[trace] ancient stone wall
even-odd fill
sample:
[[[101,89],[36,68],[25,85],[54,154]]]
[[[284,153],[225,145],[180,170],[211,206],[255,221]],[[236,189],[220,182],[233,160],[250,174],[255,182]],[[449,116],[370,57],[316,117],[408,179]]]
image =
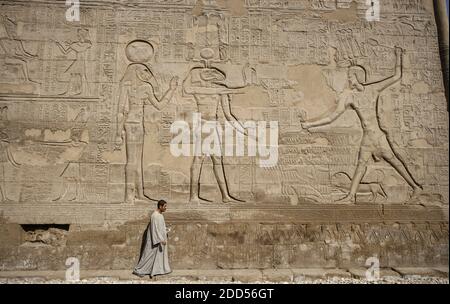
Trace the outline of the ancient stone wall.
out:
[[[83,269],[131,269],[137,260],[143,232],[158,198],[170,202],[165,221],[171,226],[169,252],[174,268],[274,268],[364,266],[367,257],[379,256],[382,266],[448,265],[448,118],[433,5],[432,0],[380,0],[379,21],[364,0],[180,0],[80,1],[78,22],[72,7],[60,1],[0,1],[0,269],[64,269],[67,257],[79,257]],[[176,155],[173,140],[188,135],[185,155]],[[176,121],[189,128],[187,133],[175,131]],[[213,155],[204,148],[219,143]]]

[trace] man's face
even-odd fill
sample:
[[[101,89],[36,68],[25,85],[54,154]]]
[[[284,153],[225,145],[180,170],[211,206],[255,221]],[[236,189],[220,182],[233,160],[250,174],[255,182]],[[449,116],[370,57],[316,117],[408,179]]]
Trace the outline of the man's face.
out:
[[[165,204],[159,208],[161,212],[161,213],[165,212],[167,208],[167,204]]]

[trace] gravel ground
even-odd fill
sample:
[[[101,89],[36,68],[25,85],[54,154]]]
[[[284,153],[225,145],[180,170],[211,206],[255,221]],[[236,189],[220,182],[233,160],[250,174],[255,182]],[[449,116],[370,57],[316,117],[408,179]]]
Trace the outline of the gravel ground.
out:
[[[369,281],[360,279],[340,278],[319,279],[315,280],[307,279],[297,282],[282,282],[278,284],[449,284],[449,279],[446,278],[415,276],[405,278],[386,277],[376,281]],[[152,280],[148,279],[144,280],[119,280],[115,278],[92,278],[90,279],[84,279],[74,283],[76,284],[175,284],[228,284],[238,284],[241,282],[200,281],[190,281],[179,278],[160,280]],[[74,284],[73,283],[62,280],[47,280],[43,278],[0,278],[0,284]],[[272,282],[253,282],[257,284],[263,284],[270,283]]]

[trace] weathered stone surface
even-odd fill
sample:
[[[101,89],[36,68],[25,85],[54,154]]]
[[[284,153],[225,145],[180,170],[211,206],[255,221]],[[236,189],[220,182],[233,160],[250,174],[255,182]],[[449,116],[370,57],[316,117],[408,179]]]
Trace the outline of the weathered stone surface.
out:
[[[264,281],[277,282],[291,282],[293,279],[293,274],[292,270],[288,269],[264,269],[262,272]]]
[[[182,280],[188,280],[193,281],[198,280],[198,270],[186,269],[178,269],[176,270],[175,270],[171,273],[167,275],[154,278],[157,280],[168,280],[171,278],[176,278]]]
[[[0,223],[0,244],[2,244],[12,246],[17,246],[21,244],[22,240],[22,230],[19,225],[15,224],[4,224]]]
[[[324,267],[323,265],[341,268],[354,265],[364,268],[366,259],[379,249],[381,267],[408,266],[412,263],[420,264],[426,256],[410,256],[409,246],[415,246],[421,252],[443,252],[438,258],[428,259],[426,263],[433,265],[443,264],[446,252],[446,227],[437,227],[432,235],[440,237],[431,243],[424,242],[420,239],[408,239],[403,236],[417,234],[420,228],[406,225],[371,225],[366,228],[361,225],[322,225],[314,232],[314,224],[293,225],[283,232],[280,225],[272,224],[239,224],[235,226],[226,223],[218,224],[213,223],[200,225],[181,223],[171,223],[172,229],[169,238],[169,250],[173,267],[182,269],[251,268],[287,268]],[[65,259],[69,256],[78,256],[83,269],[132,269],[138,258],[143,232],[146,226],[146,220],[139,225],[133,224],[122,226],[118,231],[125,233],[126,238],[123,244],[109,245],[105,242],[104,233],[94,233],[87,244],[79,243],[78,234],[73,234],[78,243],[73,245],[70,232],[67,237],[67,244],[64,248],[37,243],[26,243],[19,247],[10,246],[1,248],[3,270],[13,270],[15,266],[21,269],[65,269]],[[212,231],[226,230],[232,234],[241,229],[245,232],[243,243],[239,236],[235,239],[225,235],[221,236]],[[335,234],[336,239],[343,239],[345,235],[350,235],[349,241],[338,244],[330,242],[328,231]],[[384,233],[376,236],[375,231]],[[17,266],[16,260],[23,261]]]
[[[0,271],[0,277],[3,278],[39,278],[42,280],[59,279],[64,280],[65,278],[65,271]]]
[[[417,276],[434,276],[443,277],[448,276],[445,273],[435,269],[431,268],[427,268],[407,267],[395,267],[394,270],[399,273],[404,277]]]
[[[362,279],[367,279],[367,275],[366,274],[368,269],[366,268],[351,268],[347,270],[350,273],[353,278]],[[382,268],[380,269],[379,270],[379,276],[380,278],[391,277],[401,277],[401,274],[398,272],[388,268]],[[421,269],[417,270],[420,271],[420,270]]]
[[[443,276],[448,278],[449,276],[449,268],[448,266],[446,267],[438,267],[433,269],[441,273]]]
[[[288,280],[291,269],[303,269],[292,273],[292,280],[308,275],[324,278],[334,274],[332,269],[324,272],[304,268],[353,269],[353,276],[360,276],[369,257],[378,256],[381,268],[400,267],[448,267],[448,115],[439,56],[439,44],[432,0],[381,1],[380,22],[368,18],[366,1],[276,0],[213,0],[83,1],[79,21],[67,19],[68,6],[54,1],[33,0],[21,3],[1,0],[0,27],[0,270],[65,270],[67,257],[77,257],[83,270],[131,270],[138,258],[150,212],[155,208],[154,200],[168,200],[169,250],[172,268],[189,270],[185,275],[196,280],[207,274],[213,280]],[[218,269],[237,271],[219,275],[214,272]],[[264,269],[246,274],[241,269]],[[189,149],[179,152],[182,142]],[[170,145],[184,134],[183,141]]]
[[[113,231],[89,231],[75,232],[71,233],[70,241],[69,246],[76,246],[82,245],[86,246],[93,245],[120,245],[126,243],[126,234],[122,231],[117,231],[111,230]]]
[[[350,278],[351,274],[347,271],[342,269],[333,269],[313,268],[305,268],[301,269],[292,269],[293,275],[293,282],[300,282],[306,279],[324,279],[337,277],[340,278]]]
[[[367,269],[365,268],[350,268],[348,271],[354,279],[355,278],[362,279],[366,278],[366,273]]]
[[[201,281],[225,282],[232,282],[233,280],[233,270],[222,270],[224,269],[219,270],[213,269],[215,270],[207,269],[202,269],[197,272],[198,278]]]
[[[262,271],[254,269],[240,269],[238,270],[233,270],[232,275],[233,281],[236,282],[246,283],[259,282],[263,281],[263,275]]]
[[[397,272],[391,269],[387,268],[384,268],[380,269],[380,277],[384,278],[389,277],[401,277],[401,275]]]

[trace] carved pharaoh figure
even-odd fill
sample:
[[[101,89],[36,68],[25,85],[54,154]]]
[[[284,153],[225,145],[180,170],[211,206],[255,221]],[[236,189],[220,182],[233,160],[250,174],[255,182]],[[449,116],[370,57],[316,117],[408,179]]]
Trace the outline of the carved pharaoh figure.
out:
[[[150,66],[143,63],[150,60],[153,56],[153,47],[149,42],[136,40],[129,43],[126,50],[127,59],[132,62],[128,67],[120,83],[120,92],[118,106],[116,141],[116,149],[120,149],[123,141],[125,141],[126,155],[126,202],[130,203],[136,200],[154,200],[144,193],[143,161],[144,135],[144,109],[146,104],[150,104],[160,110],[169,103],[178,85],[178,77],[173,77],[170,82],[169,88],[162,94],[153,72]]]
[[[416,182],[401,159],[396,154],[387,138],[387,134],[380,126],[378,108],[380,94],[389,87],[395,84],[401,79],[403,62],[402,58],[403,50],[397,47],[395,49],[396,59],[395,74],[389,78],[371,83],[365,83],[366,72],[361,66],[351,66],[348,70],[348,88],[343,91],[338,98],[336,110],[327,117],[311,122],[305,122],[302,124],[303,128],[308,129],[329,124],[339,118],[346,110],[350,109],[356,112],[363,130],[363,136],[361,142],[357,167],[353,176],[349,194],[342,199],[336,202],[342,204],[353,204],[356,200],[356,195],[359,186],[366,172],[368,163],[371,158],[378,162],[382,159],[391,165],[406,181],[413,188],[413,193],[412,197],[417,197],[423,188]]]

